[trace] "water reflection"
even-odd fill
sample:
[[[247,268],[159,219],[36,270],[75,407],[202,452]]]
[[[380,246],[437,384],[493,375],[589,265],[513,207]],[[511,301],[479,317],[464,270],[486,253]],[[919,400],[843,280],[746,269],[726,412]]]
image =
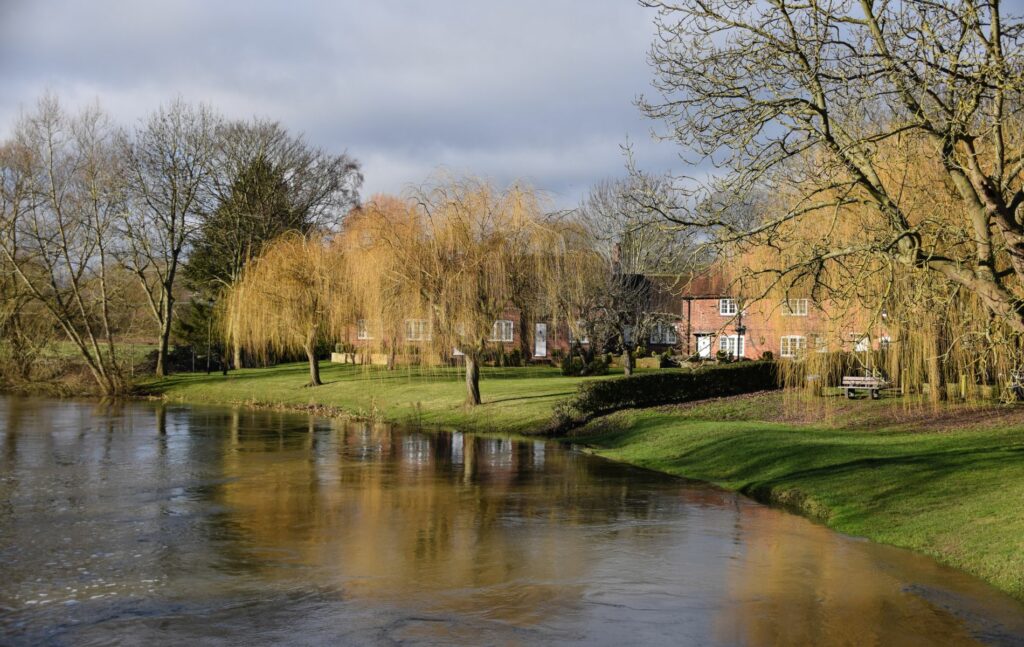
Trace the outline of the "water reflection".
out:
[[[427,433],[254,410],[127,403],[109,405],[0,398],[0,630],[8,643],[176,643],[194,639],[229,643],[320,642],[504,643],[905,644],[1012,642],[1024,635],[1020,606],[975,580],[907,553],[854,540],[729,494],[602,461],[543,441],[515,441],[454,433]]]

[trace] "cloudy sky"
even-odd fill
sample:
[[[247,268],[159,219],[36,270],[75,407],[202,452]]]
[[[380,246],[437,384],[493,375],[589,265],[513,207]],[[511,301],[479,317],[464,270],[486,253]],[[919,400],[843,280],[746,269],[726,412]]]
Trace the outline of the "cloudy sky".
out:
[[[653,31],[651,13],[628,0],[518,0],[514,2],[447,0],[433,2],[294,0],[288,2],[95,0],[0,0],[0,135],[7,133],[17,114],[49,89],[74,106],[96,100],[126,125],[174,96],[210,103],[229,116],[275,118],[327,150],[348,152],[363,162],[366,179],[364,194],[399,191],[440,168],[486,176],[500,182],[523,178],[549,193],[556,206],[570,206],[597,179],[624,175],[621,146],[629,139],[642,168],[658,171],[678,165],[673,146],[652,141],[649,122],[632,103],[639,94],[649,91],[650,73],[645,57]]]

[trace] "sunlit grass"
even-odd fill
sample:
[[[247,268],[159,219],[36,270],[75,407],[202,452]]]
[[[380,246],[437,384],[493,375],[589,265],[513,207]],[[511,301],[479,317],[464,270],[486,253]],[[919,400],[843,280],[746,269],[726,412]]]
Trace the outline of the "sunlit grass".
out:
[[[475,407],[464,407],[465,389],[462,369],[457,367],[431,368],[401,367],[391,372],[379,367],[324,364],[322,370],[323,386],[305,387],[308,377],[308,365],[299,363],[268,368],[233,371],[226,377],[219,374],[177,374],[163,380],[151,380],[140,385],[144,391],[180,401],[319,407],[329,407],[354,416],[487,431],[523,433],[538,430],[549,422],[554,404],[573,393],[583,378],[562,376],[558,369],[543,366],[520,368],[483,368],[481,378],[482,405]]]

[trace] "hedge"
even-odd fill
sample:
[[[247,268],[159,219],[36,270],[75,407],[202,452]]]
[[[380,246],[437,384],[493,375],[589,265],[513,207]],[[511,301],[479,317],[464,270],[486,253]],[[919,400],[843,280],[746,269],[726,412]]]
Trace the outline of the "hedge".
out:
[[[692,371],[664,369],[658,372],[590,381],[580,384],[576,394],[556,404],[552,424],[556,431],[579,425],[596,416],[627,408],[639,408],[741,394],[779,388],[777,365],[769,361],[755,361],[703,367]]]

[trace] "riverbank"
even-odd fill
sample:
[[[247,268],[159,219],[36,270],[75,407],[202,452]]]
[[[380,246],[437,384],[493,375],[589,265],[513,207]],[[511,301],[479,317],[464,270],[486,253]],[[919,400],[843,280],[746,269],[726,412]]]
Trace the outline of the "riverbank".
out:
[[[978,408],[905,402],[898,399],[848,401],[842,398],[801,398],[774,392],[650,409],[625,411],[601,417],[565,436],[604,457],[737,490],[763,502],[780,505],[823,522],[836,530],[925,553],[980,577],[1024,601],[1024,411],[1024,407],[988,406]],[[306,365],[296,364],[265,369],[249,369],[224,375],[179,375],[142,385],[149,394],[180,402],[252,405],[496,433],[524,434],[548,428],[554,406],[577,389],[584,378],[564,377],[553,367],[485,368],[481,383],[484,405],[471,408],[463,406],[464,384],[459,369],[400,369],[396,371],[338,365],[324,366],[324,387],[304,388]]]
[[[804,514],[842,532],[921,552],[986,580],[1024,601],[1024,412],[1020,407],[971,408],[902,403],[898,400],[788,399],[780,393],[765,393],[684,405],[610,414],[570,433],[570,440],[588,445],[600,456],[684,477],[707,481]]]
[[[554,367],[497,368],[483,367],[481,376],[482,405],[465,407],[465,387],[462,369],[445,367],[433,368],[401,367],[390,372],[380,367],[326,364],[321,367],[322,387],[306,387],[309,366],[299,362],[262,369],[245,369],[227,374],[176,374],[162,380],[150,379],[139,384],[139,393],[178,402],[245,405],[313,411],[328,415],[496,433],[524,434],[547,428],[550,424],[555,404],[573,394],[582,381],[595,378],[565,377]]]

